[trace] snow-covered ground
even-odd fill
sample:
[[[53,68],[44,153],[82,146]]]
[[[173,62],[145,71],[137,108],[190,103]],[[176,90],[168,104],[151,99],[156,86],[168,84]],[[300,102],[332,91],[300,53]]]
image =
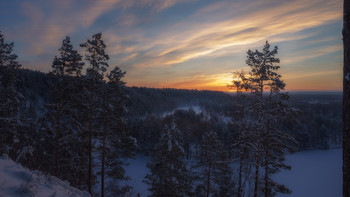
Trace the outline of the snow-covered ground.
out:
[[[278,197],[342,197],[342,149],[332,149],[330,150],[316,150],[299,152],[295,154],[287,156],[286,163],[292,166],[291,171],[283,171],[275,175],[274,178],[277,182],[285,184],[288,188],[292,190],[292,194],[287,195],[285,194],[279,194]]]
[[[147,162],[150,162],[150,158],[138,155],[133,159],[129,159],[126,161],[130,164],[129,165],[125,167],[126,175],[130,177],[131,178],[128,182],[128,186],[129,185],[133,187],[131,194],[131,196],[137,196],[137,193],[139,193],[141,197],[149,195],[148,186],[146,183],[142,182],[147,173],[149,173],[149,169],[146,166]]]
[[[292,166],[292,170],[288,171],[283,171],[277,174],[273,177],[277,182],[285,184],[288,188],[292,190],[292,194],[284,195],[279,193],[278,197],[342,197],[342,149],[332,149],[330,150],[316,150],[299,152],[292,155],[288,155],[286,159],[286,163]],[[145,176],[149,171],[146,167],[146,163],[149,162],[149,158],[139,156],[134,159],[127,161],[131,163],[126,169],[127,175],[131,177],[129,185],[133,185],[132,196],[136,196],[137,192],[142,197],[150,193],[147,191],[148,185],[142,182]]]
[[[14,162],[5,155],[0,157],[0,197],[17,197],[15,196],[31,197],[90,197],[89,192],[82,191],[70,186],[69,183],[60,180],[52,176],[46,175],[39,171],[31,171]]]
[[[280,183],[284,184],[294,192],[289,195],[278,194],[279,197],[310,197],[314,196],[321,197],[341,197],[342,189],[342,149],[332,149],[330,150],[317,150],[300,152],[287,156],[286,163],[292,166],[292,170],[288,171],[283,171],[275,175],[274,179]],[[4,156],[0,156],[0,197],[24,196],[51,197],[67,196],[71,197],[78,196],[82,196],[86,197],[90,196],[87,192],[83,192],[52,176],[46,175],[38,171],[30,171]],[[130,196],[137,196],[137,192],[142,196],[147,196],[149,193],[147,189],[149,187],[143,182],[145,175],[149,172],[146,163],[150,161],[148,157],[137,156],[135,159],[128,159],[130,165],[126,167],[126,174],[132,179],[127,183],[134,187]]]

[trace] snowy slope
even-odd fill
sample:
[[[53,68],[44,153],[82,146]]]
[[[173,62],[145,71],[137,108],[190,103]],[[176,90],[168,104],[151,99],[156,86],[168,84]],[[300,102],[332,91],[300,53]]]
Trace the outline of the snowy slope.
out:
[[[30,196],[39,197],[90,197],[89,193],[85,191],[81,191],[75,188],[70,186],[69,183],[60,180],[52,176],[46,175],[39,171],[31,171],[27,169],[16,163],[7,157],[7,155],[0,156],[0,197],[12,197],[17,196],[32,197]]]
[[[293,167],[290,171],[283,171],[275,175],[274,178],[277,182],[285,184],[288,188],[292,190],[292,194],[287,195],[279,194],[278,197],[342,197],[342,149],[332,149],[330,150],[318,150],[298,152],[298,153],[292,155],[288,155],[285,162]]]

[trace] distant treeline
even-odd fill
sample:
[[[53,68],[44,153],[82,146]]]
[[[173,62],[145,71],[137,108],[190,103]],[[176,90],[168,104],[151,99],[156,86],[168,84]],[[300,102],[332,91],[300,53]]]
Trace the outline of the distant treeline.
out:
[[[138,142],[139,151],[148,154],[158,140],[162,128],[161,121],[164,117],[164,114],[175,116],[181,126],[188,129],[184,132],[191,136],[196,134],[201,136],[204,131],[197,131],[191,128],[203,128],[203,125],[214,128],[221,127],[217,129],[223,135],[231,130],[235,130],[235,128],[230,127],[227,121],[231,119],[230,114],[235,108],[236,97],[234,93],[227,93],[216,91],[174,89],[169,88],[163,89],[140,87],[126,87],[125,92],[127,96],[127,115],[131,130]],[[341,145],[341,93],[317,93],[313,94],[305,93],[291,93],[289,104],[303,112],[296,119],[301,124],[283,123],[284,128],[294,135],[299,144],[299,149],[327,148],[331,145]],[[51,82],[48,74],[42,72],[25,69],[19,70],[19,80],[17,86],[19,90],[27,100],[23,108],[35,119],[44,114],[45,110],[44,104],[49,102],[51,98],[48,93]],[[196,107],[202,109],[199,113],[191,109],[191,107]],[[152,140],[147,140],[143,136],[147,133]],[[186,128],[185,124],[189,124]]]

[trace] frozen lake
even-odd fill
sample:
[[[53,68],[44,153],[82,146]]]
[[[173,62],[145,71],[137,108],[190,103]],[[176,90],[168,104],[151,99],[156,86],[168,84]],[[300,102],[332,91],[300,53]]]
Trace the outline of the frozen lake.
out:
[[[279,194],[278,197],[342,197],[342,149],[332,149],[330,150],[315,150],[299,152],[292,155],[288,155],[285,162],[293,168],[289,171],[283,171],[273,176],[273,177],[277,182],[285,184],[288,188],[292,190],[292,194]],[[126,168],[126,172],[131,178],[128,184],[133,185],[132,196],[136,196],[137,192],[146,197],[149,193],[147,190],[148,185],[142,182],[145,176],[148,172],[148,168],[145,167],[150,158],[138,156],[136,158],[130,161],[130,165]]]
[[[292,166],[291,171],[283,171],[275,175],[274,178],[277,182],[285,184],[288,188],[292,190],[292,194],[286,195],[279,194],[278,197],[313,197],[311,196],[320,197],[342,197],[342,149],[332,149],[330,150],[316,150],[299,152],[292,155],[287,156],[286,163]]]

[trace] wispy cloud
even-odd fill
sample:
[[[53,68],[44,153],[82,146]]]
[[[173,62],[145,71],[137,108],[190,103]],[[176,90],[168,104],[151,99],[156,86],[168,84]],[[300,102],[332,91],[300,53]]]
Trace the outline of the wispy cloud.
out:
[[[342,51],[343,49],[342,45],[334,44],[333,45],[329,45],[317,48],[318,49],[308,50],[304,50],[289,54],[287,58],[281,61],[281,63],[285,65],[288,64],[301,62],[306,60],[322,56],[338,51]]]
[[[328,54],[336,54],[334,58],[339,58],[335,52],[342,50],[340,41],[340,29],[338,34],[330,31],[329,25],[341,23],[342,17],[342,2],[338,0],[268,0],[264,1],[258,0],[247,1],[241,0],[230,1],[222,0],[109,0],[55,0],[51,1],[41,0],[18,0],[4,3],[16,8],[11,16],[4,14],[4,20],[12,20],[7,23],[0,22],[0,31],[4,26],[24,56],[30,58],[23,60],[30,65],[38,64],[37,69],[45,70],[44,65],[49,66],[65,35],[71,35],[74,43],[79,43],[84,41],[94,33],[102,32],[107,45],[107,51],[111,58],[111,65],[122,65],[128,72],[127,79],[130,85],[144,85],[156,87],[169,87],[225,90],[227,82],[230,78],[228,74],[234,69],[241,68],[244,64],[245,52],[249,49],[260,49],[265,40],[269,40],[271,44],[280,46],[281,65],[289,65],[288,72],[294,73],[295,69],[301,69],[297,64],[303,64],[308,60],[318,60]],[[298,79],[287,73],[288,80],[294,83],[310,76],[300,75]],[[327,26],[329,35],[323,33]],[[322,64],[322,70],[328,66]],[[0,6],[0,11],[7,9]],[[314,79],[322,75],[314,75]]]
[[[275,1],[274,4],[258,9],[254,8],[264,5],[260,1],[256,1],[247,5],[243,10],[248,12],[245,13],[238,10],[239,3],[233,2],[224,2],[214,3],[200,10],[184,21],[182,21],[158,33],[154,40],[146,37],[141,42],[143,46],[148,46],[148,58],[141,55],[134,58],[139,58],[142,62],[138,63],[139,66],[163,66],[185,62],[189,60],[205,56],[212,55],[219,52],[223,55],[222,51],[227,48],[231,48],[235,47],[240,48],[250,45],[260,45],[261,42],[270,38],[275,39],[272,41],[287,41],[305,38],[305,36],[294,34],[303,30],[322,25],[341,19],[341,13],[340,11],[341,3],[337,1],[327,1],[323,0],[307,1],[299,0],[297,1]],[[226,15],[224,17],[217,15]]]
[[[296,73],[283,78],[285,80],[297,79],[304,78],[319,76],[324,76],[334,74],[338,74],[342,72],[338,70],[334,70],[334,69],[332,70],[318,71],[314,72],[304,73]]]
[[[134,0],[127,1],[115,0],[85,0],[83,5],[79,0],[71,1],[66,0],[58,1],[49,1],[44,3],[46,9],[53,10],[51,11],[44,11],[43,7],[38,6],[41,0],[32,2],[24,1],[21,5],[21,13],[30,19],[29,23],[25,24],[26,31],[19,34],[17,39],[27,40],[30,37],[33,41],[29,43],[27,51],[33,55],[38,55],[44,52],[49,47],[58,46],[61,40],[64,36],[83,29],[87,29],[93,25],[99,17],[113,10],[117,11],[125,9],[130,6],[135,6],[146,5],[155,12],[160,12],[172,6],[181,1],[182,0],[144,0],[140,1]],[[123,26],[130,26],[142,20],[139,16],[124,11],[123,14],[117,19],[116,24]]]
[[[122,7],[125,9],[132,7],[136,7],[135,6],[144,8],[146,6],[151,9],[153,13],[157,13],[162,11],[166,9],[175,5],[176,4],[186,2],[193,1],[195,0],[129,0],[127,1],[123,1],[120,3],[121,7]]]
[[[284,79],[284,80],[287,84],[287,90],[316,90],[320,91],[325,90],[332,90],[341,91],[342,89],[342,73],[341,69],[335,69],[340,66],[332,65],[335,68],[331,70],[316,71],[310,72],[302,72],[291,73],[287,75]]]

